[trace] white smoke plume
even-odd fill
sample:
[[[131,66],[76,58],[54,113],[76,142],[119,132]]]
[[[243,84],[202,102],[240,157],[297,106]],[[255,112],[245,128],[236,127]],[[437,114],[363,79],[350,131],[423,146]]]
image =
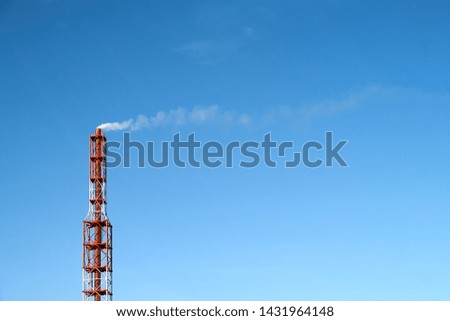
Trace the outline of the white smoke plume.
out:
[[[133,122],[133,120],[131,119],[126,121],[120,122],[118,122],[104,123],[96,127],[107,131],[111,131],[124,130],[130,127]]]
[[[262,114],[240,114],[230,111],[220,109],[218,105],[213,105],[206,107],[196,107],[189,109],[181,107],[165,111],[160,111],[152,116],[140,115],[134,119],[118,122],[103,123],[97,127],[107,131],[115,131],[124,130],[137,131],[146,128],[154,128],[166,126],[199,125],[203,124],[224,125],[240,125],[245,126],[249,125],[262,124],[280,124],[284,126],[289,123],[296,127],[305,128],[318,119],[326,118],[349,111],[362,105],[368,100],[374,96],[381,96],[389,94],[383,87],[375,86],[369,86],[348,92],[339,98],[322,100],[313,105],[299,106],[280,106],[267,110]]]
[[[103,123],[97,127],[105,131],[115,131],[126,130],[137,131],[146,128],[155,128],[165,126],[181,126],[187,124],[192,124],[196,125],[201,124],[212,123],[231,124],[235,123],[243,125],[246,125],[250,123],[250,116],[246,114],[236,115],[235,113],[228,111],[221,111],[217,105],[213,105],[208,107],[195,107],[190,110],[181,107],[167,111],[160,111],[152,116],[140,115],[136,118],[120,122],[115,122]]]

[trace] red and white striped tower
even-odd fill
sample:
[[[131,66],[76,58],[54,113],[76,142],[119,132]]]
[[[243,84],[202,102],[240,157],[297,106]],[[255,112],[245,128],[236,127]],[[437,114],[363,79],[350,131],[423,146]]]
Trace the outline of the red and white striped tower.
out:
[[[112,226],[107,216],[106,209],[106,162],[105,147],[106,139],[100,128],[96,128],[95,135],[90,135],[90,171],[89,194],[89,210],[87,215],[83,222],[83,250],[82,267],[83,271],[82,278],[82,297],[84,301],[112,301]]]

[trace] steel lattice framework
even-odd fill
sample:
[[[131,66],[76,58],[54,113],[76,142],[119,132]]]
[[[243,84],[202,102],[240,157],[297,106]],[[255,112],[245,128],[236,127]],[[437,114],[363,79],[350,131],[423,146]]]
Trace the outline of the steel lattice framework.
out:
[[[100,128],[97,128],[95,134],[90,136],[90,171],[89,194],[89,211],[83,223],[83,249],[82,266],[83,270],[82,279],[82,296],[84,301],[112,301],[112,226],[107,216],[106,209],[106,162],[105,147],[106,139]]]

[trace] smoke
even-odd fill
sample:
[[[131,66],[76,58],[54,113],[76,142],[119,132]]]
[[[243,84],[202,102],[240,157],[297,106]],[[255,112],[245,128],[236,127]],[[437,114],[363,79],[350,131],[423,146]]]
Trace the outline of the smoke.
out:
[[[208,107],[195,107],[190,110],[180,107],[166,111],[160,111],[152,116],[140,115],[134,119],[130,119],[125,121],[104,123],[97,127],[105,131],[116,131],[125,130],[138,131],[147,128],[152,129],[165,126],[174,126],[176,127],[188,124],[192,124],[197,125],[210,123],[211,124],[237,124],[246,125],[250,123],[250,116],[246,114],[237,115],[233,112],[227,111],[222,111],[216,104]]]
[[[322,100],[315,103],[301,106],[289,106],[291,105],[280,106],[270,109],[264,114],[264,121],[268,124],[273,125],[277,124],[280,125],[289,125],[296,128],[308,128],[318,120],[329,118],[350,112],[365,105],[369,100],[377,96],[380,97],[387,94],[386,90],[382,87],[373,85],[354,90],[349,91],[340,97],[339,98],[327,99]]]
[[[130,127],[133,122],[133,120],[131,119],[126,121],[120,122],[103,123],[96,128],[99,128],[106,131],[111,131],[124,130]]]
[[[204,124],[217,125],[239,125],[246,126],[250,124],[269,125],[274,125],[276,124],[284,126],[288,125],[298,128],[307,128],[316,121],[320,119],[333,117],[333,116],[348,112],[363,105],[367,101],[375,96],[382,96],[389,93],[383,87],[377,86],[367,86],[359,89],[350,91],[338,98],[322,100],[313,104],[298,106],[280,106],[264,111],[260,114],[255,113],[251,116],[245,113],[239,114],[235,112],[220,109],[218,105],[213,105],[206,107],[196,107],[189,109],[181,107],[165,111],[160,111],[151,116],[141,115],[135,118],[120,122],[113,122],[101,124],[98,128],[108,131],[115,131],[124,130],[137,131],[147,128],[152,129],[165,126],[179,127],[185,125],[200,125]]]

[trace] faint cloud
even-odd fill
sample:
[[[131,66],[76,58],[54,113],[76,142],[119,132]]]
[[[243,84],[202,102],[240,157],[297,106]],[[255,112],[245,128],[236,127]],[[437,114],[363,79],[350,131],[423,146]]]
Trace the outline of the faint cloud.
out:
[[[243,125],[248,125],[250,122],[250,116],[248,114],[244,114],[239,117],[239,123]]]
[[[357,91],[350,91],[345,97],[338,99],[327,99],[311,105],[298,107],[286,106],[282,106],[272,109],[266,113],[264,118],[266,123],[283,123],[287,122],[304,127],[310,126],[315,121],[319,119],[329,117],[346,112],[358,107],[366,100],[372,96],[383,91],[379,86],[369,86]]]
[[[214,41],[195,41],[181,46],[173,50],[178,53],[185,54],[196,61],[197,63],[206,64],[211,64],[222,60],[228,55],[234,52],[239,48],[239,44],[237,41],[225,40],[221,41],[218,40]]]
[[[235,37],[222,39],[198,40],[183,44],[173,50],[176,53],[185,55],[192,59],[198,63],[208,65],[222,61],[230,55],[246,47],[250,43],[252,39],[255,40],[255,29],[249,26],[245,26],[241,30]]]

